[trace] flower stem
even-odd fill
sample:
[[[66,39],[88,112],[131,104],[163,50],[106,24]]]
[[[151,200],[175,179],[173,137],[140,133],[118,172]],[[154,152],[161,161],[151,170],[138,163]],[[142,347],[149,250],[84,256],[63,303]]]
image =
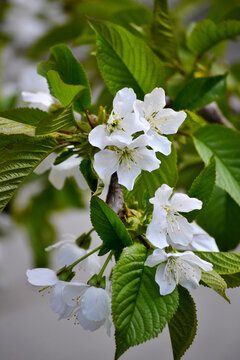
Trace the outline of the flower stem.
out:
[[[108,264],[111,259],[113,254],[112,251],[111,251],[108,256],[105,262],[104,262],[103,266],[98,275],[98,278],[101,278]]]
[[[74,263],[69,266],[68,267],[69,270],[76,266],[77,264],[85,259],[91,255],[99,250],[101,250],[99,249],[103,246],[101,244],[100,246],[96,248],[79,259],[74,262]]]
[[[93,228],[91,229],[90,229],[88,233],[85,235],[88,236],[96,229]]]
[[[92,123],[88,114],[88,110],[85,110],[84,112],[88,121],[89,124],[92,129],[93,129],[93,127]]]

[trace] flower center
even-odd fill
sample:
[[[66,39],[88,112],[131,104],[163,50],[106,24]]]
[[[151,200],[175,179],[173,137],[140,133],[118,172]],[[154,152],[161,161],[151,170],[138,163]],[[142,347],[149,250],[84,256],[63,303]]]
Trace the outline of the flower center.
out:
[[[161,133],[161,126],[164,121],[167,121],[167,118],[157,118],[159,111],[155,111],[149,115],[146,115],[144,112],[144,115],[148,122],[150,123],[151,127],[152,128],[159,133]]]
[[[137,164],[137,158],[139,157],[136,152],[135,149],[131,149],[125,148],[122,150],[117,149],[117,153],[119,157],[119,163],[121,166],[126,168],[126,170],[130,170],[133,165],[136,166]]]
[[[110,117],[110,121],[107,125],[107,128],[110,135],[116,130],[123,130],[121,123],[123,119],[123,117],[122,117],[117,114],[113,112]]]

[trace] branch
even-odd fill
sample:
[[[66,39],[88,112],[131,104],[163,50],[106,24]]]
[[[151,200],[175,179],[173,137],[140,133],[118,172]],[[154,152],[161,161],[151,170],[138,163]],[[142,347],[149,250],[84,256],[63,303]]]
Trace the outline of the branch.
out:
[[[124,216],[124,202],[122,190],[121,185],[118,184],[118,179],[116,171],[111,177],[106,202],[117,214],[121,220]]]
[[[207,122],[214,123],[218,123],[227,127],[233,128],[233,126],[224,116],[218,106],[216,102],[213,102],[206,106],[202,109],[198,111],[198,114],[202,116]]]

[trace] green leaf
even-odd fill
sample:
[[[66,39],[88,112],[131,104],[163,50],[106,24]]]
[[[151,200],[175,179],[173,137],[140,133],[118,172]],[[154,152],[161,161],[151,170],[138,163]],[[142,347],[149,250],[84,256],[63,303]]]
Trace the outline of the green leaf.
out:
[[[112,311],[115,328],[116,348],[115,360],[117,359],[130,347],[139,344],[157,336],[162,331],[166,324],[172,317],[177,309],[178,305],[178,294],[177,289],[167,296],[161,296],[159,292],[159,288],[154,279],[155,273],[155,268],[145,267],[144,264],[148,255],[148,251],[143,245],[137,244],[124,250],[113,271],[112,284],[113,289],[112,302]]]
[[[196,54],[202,54],[206,51],[212,48],[212,47],[225,40],[231,39],[239,35],[240,35],[240,22],[235,20],[227,20],[220,23],[216,24],[212,21],[208,19],[205,19],[197,24],[192,31],[189,36],[187,40],[187,44],[190,49]]]
[[[10,135],[19,134],[23,134],[31,136],[34,136],[35,132],[35,127],[12,120],[0,117],[0,134]]]
[[[81,16],[85,16],[92,17],[100,19],[112,19],[115,14],[121,11],[125,11],[129,10],[130,11],[145,8],[140,4],[132,0],[123,0],[119,1],[105,0],[92,0],[89,2],[78,2],[77,7],[77,14]]]
[[[115,23],[123,26],[133,32],[134,28],[131,24],[135,24],[138,26],[142,26],[147,24],[151,24],[153,20],[153,15],[151,11],[143,6],[141,8],[140,4],[135,4],[138,6],[122,10],[115,13],[113,15],[110,20]]]
[[[143,203],[143,198],[145,198],[145,201],[154,196],[155,192],[162,184],[166,184],[172,187],[175,186],[178,178],[177,161],[177,156],[175,148],[172,143],[172,150],[170,155],[168,156],[158,153],[157,156],[161,161],[160,168],[151,172],[143,171],[136,181],[133,190],[131,191],[124,190],[124,197],[125,201],[129,202],[136,199],[139,203],[139,205]]]
[[[176,40],[173,29],[173,24],[171,16],[169,11],[168,4],[168,0],[154,0],[154,20],[151,27],[151,37],[154,44],[154,48],[160,56],[168,62],[173,62],[177,57],[177,45]]]
[[[226,283],[228,288],[232,288],[239,287],[240,285],[240,272],[238,273],[227,275],[222,275],[223,280],[224,279]]]
[[[189,81],[179,93],[178,93],[174,102],[174,108],[177,110],[183,109],[187,109],[192,111],[196,111],[202,108],[208,104],[216,100],[225,93],[226,89],[226,75],[220,75],[213,77],[207,77],[195,78]]]
[[[150,93],[156,86],[163,86],[164,70],[162,63],[143,40],[135,36],[120,26],[112,24],[108,22],[99,22],[95,21],[90,23],[97,35],[97,58],[99,69],[106,84],[113,95],[119,90],[125,87],[131,87],[136,93],[138,98],[142,99],[145,93]]]
[[[181,358],[192,343],[196,334],[197,328],[197,322],[196,307],[193,299],[189,293],[188,290],[180,286],[178,287],[179,295],[179,305],[177,311],[170,321],[168,325],[169,325],[169,329],[172,346],[174,360],[180,360]]]
[[[68,106],[68,107],[61,109],[49,114],[44,118],[40,121],[36,129],[36,135],[40,135],[52,133],[62,129],[66,129],[70,128],[74,126],[76,127],[76,123],[74,117],[72,109],[72,105]]]
[[[80,166],[80,170],[82,173],[90,189],[93,193],[97,190],[98,180],[97,176],[95,175],[93,171],[91,159],[90,158],[86,158],[82,160]]]
[[[70,85],[63,82],[60,76],[57,71],[51,70],[47,73],[48,80],[51,86],[52,91],[54,92],[55,96],[60,102],[64,107],[69,105],[79,94],[85,90],[86,90],[86,87],[81,85]]]
[[[203,212],[198,216],[197,221],[199,225],[213,237],[214,237],[220,250],[225,251],[234,250],[240,241],[240,208],[225,191],[217,187],[215,187],[212,197],[209,203]]]
[[[77,111],[82,111],[89,108],[91,104],[91,94],[89,82],[82,66],[73,55],[69,48],[65,45],[56,45],[50,49],[52,54],[50,57],[49,61],[41,62],[38,66],[38,72],[43,76],[47,78],[50,88],[50,90],[53,96],[58,97],[59,95],[59,101],[65,101],[66,104],[69,100],[69,97],[65,98],[67,95],[67,91],[71,89],[71,97],[73,93],[77,94],[77,88],[80,92],[81,88],[79,86],[87,87],[86,89],[76,100],[74,105]],[[64,87],[65,94],[66,95],[62,96],[61,91]],[[58,73],[58,77],[51,72],[54,71]],[[70,85],[75,86],[71,88]],[[51,79],[53,81],[52,85]],[[55,95],[55,90],[57,92]]]
[[[119,253],[123,247],[132,245],[132,240],[129,234],[124,225],[117,215],[104,201],[94,195],[91,200],[90,209],[90,215],[92,224],[99,236],[103,240],[103,245],[98,255],[103,255],[111,250],[113,250]]]
[[[240,255],[239,253],[217,252],[205,252],[195,251],[196,255],[203,259],[204,260],[209,262],[213,264],[213,270],[220,274],[220,275],[233,274],[240,272]]]
[[[224,279],[216,272],[215,271],[207,272],[202,271],[201,282],[203,282],[203,285],[205,285],[211,288],[215,291],[227,301],[230,303],[230,301],[226,295],[225,292],[227,285]]]
[[[191,186],[190,191],[189,189],[188,194],[190,197],[194,197],[202,201],[203,205],[201,210],[196,210],[192,211],[189,213],[185,214],[185,217],[189,220],[187,221],[192,222],[200,212],[204,210],[209,202],[214,189],[215,184],[216,172],[216,166],[215,159],[211,157],[209,164],[203,169],[199,175],[194,181]]]
[[[83,26],[82,22],[78,21],[71,21],[64,24],[56,26],[51,29],[39,39],[38,39],[30,49],[28,54],[31,58],[36,59],[38,59],[42,53],[46,52],[51,47],[56,44],[61,43],[66,43],[73,40],[81,34],[83,30]]]
[[[38,124],[43,118],[47,116],[47,112],[45,112],[39,109],[33,108],[29,108],[25,107],[27,108],[17,108],[9,110],[4,111],[0,113],[0,116],[4,118],[12,120],[23,124],[30,125],[34,127],[38,125]]]
[[[23,182],[26,178],[46,156],[56,148],[57,144],[56,140],[50,137],[38,138],[33,138],[23,135],[16,136],[14,135],[8,136],[7,141],[4,135],[0,135],[0,143],[2,148],[0,154],[0,210],[3,210],[17,189]],[[4,146],[1,144],[1,140],[3,140]]]
[[[227,191],[232,198],[240,205],[240,133],[220,125],[207,125],[194,133],[194,144],[199,154],[205,163],[208,163],[212,155],[214,154],[216,161],[216,184],[223,189]]]

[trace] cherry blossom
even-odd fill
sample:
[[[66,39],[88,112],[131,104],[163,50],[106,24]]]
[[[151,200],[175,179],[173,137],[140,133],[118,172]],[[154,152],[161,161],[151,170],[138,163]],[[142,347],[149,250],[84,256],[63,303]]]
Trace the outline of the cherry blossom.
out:
[[[193,228],[186,219],[178,212],[188,212],[197,209],[201,209],[202,205],[201,201],[195,198],[191,198],[185,194],[176,193],[171,196],[173,189],[164,183],[155,193],[155,197],[150,199],[150,203],[154,204],[154,207],[152,219],[147,229],[146,236],[153,245],[159,248],[163,248],[171,244],[179,244],[187,247],[193,239]]]
[[[129,145],[132,141],[132,134],[144,130],[143,126],[137,118],[133,110],[133,105],[136,99],[136,95],[131,88],[124,88],[118,91],[113,101],[113,109],[110,115],[106,125],[100,125],[94,128],[89,134],[89,140],[90,144],[103,150],[107,145],[115,145],[116,141],[121,141]]]
[[[41,174],[50,169],[49,180],[53,186],[59,190],[63,188],[66,178],[73,177],[78,185],[80,189],[84,190],[88,188],[88,186],[79,168],[82,159],[76,155],[74,155],[57,165],[52,164],[56,158],[56,154],[51,154],[33,171],[37,174]]]
[[[182,111],[177,112],[172,109],[163,107],[166,105],[165,96],[165,91],[161,88],[156,88],[149,94],[145,94],[144,101],[136,100],[134,103],[134,110],[137,117],[141,123],[143,127],[146,134],[149,135],[149,144],[154,151],[159,151],[165,155],[169,155],[171,151],[171,142],[164,135],[175,134],[178,130],[179,126],[182,124],[186,117],[186,113]]]
[[[199,282],[201,278],[201,269],[205,271],[212,271],[213,267],[211,263],[205,261],[200,258],[192,252],[188,251],[181,253],[167,253],[161,249],[157,249],[153,251],[153,254],[148,257],[145,263],[145,266],[153,267],[158,265],[155,276],[155,280],[159,286],[161,295],[166,295],[172,293],[178,283],[189,290],[193,290],[199,286]]]
[[[141,170],[146,170],[150,172],[158,168],[161,162],[157,158],[154,151],[146,148],[148,141],[148,137],[145,135],[141,135],[130,143],[122,141],[117,141],[115,138],[115,147],[111,150],[109,149],[105,149],[95,154],[93,167],[101,179],[104,180],[109,177],[115,172],[117,171],[118,179],[119,184],[124,185],[128,190],[132,190],[136,179],[141,172]]]

